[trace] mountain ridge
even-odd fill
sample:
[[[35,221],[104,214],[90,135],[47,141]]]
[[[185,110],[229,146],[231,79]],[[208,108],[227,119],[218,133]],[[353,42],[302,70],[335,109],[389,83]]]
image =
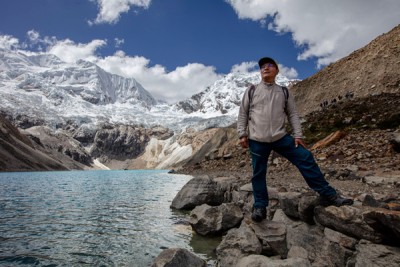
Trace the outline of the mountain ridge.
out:
[[[293,86],[293,90],[299,111],[303,116],[313,111],[320,109],[320,105],[325,101],[331,102],[345,96],[349,91],[356,97],[364,97],[376,93],[384,92],[395,93],[400,91],[400,24],[389,31],[379,36],[365,46],[353,52],[349,55],[329,65],[313,75],[305,79]]]
[[[70,69],[69,75],[59,75],[56,80],[49,79],[45,85],[55,82],[54,86],[70,87],[68,94],[49,90],[47,95],[36,93],[42,89],[42,84],[24,72],[24,68],[17,68],[12,71],[6,71],[13,63],[20,67],[29,64],[42,71],[40,64],[58,64],[57,58],[34,57],[35,64],[25,56],[14,62],[6,60],[14,55],[0,53],[0,92],[2,99],[0,106],[1,113],[15,125],[19,127],[33,143],[35,148],[56,158],[63,159],[67,156],[73,160],[65,168],[70,169],[96,168],[96,162],[102,163],[111,168],[123,169],[148,168],[179,168],[187,164],[196,164],[204,160],[222,157],[228,159],[233,156],[228,152],[238,144],[233,130],[225,133],[216,129],[232,126],[236,122],[238,106],[242,95],[248,85],[259,81],[259,73],[230,73],[202,92],[175,105],[158,104],[154,105],[133,105],[129,97],[135,98],[135,91],[125,85],[131,95],[125,96],[126,101],[102,104],[115,99],[112,94],[108,95],[111,99],[107,100],[103,98],[100,105],[94,104],[78,95],[80,82],[89,80],[82,71],[77,77]],[[299,83],[279,78],[277,83],[297,83],[290,87],[304,120],[307,114],[322,111],[329,107],[345,108],[337,103],[345,100],[357,101],[363,97],[376,96],[386,92],[394,94],[399,93],[400,44],[388,40],[399,40],[399,25],[391,31],[377,38],[370,44],[320,71],[311,77]],[[346,111],[338,117],[333,117],[326,123],[338,125],[354,122],[356,115]],[[391,121],[396,120],[400,103],[396,104],[397,98],[390,102],[394,113],[386,115]],[[81,68],[97,68],[90,62],[80,61]],[[372,116],[362,113],[364,117],[356,119],[361,122]],[[306,130],[314,129],[318,122],[313,125],[305,125]],[[351,98],[342,98],[348,92],[352,92]],[[357,81],[348,86],[352,76]],[[118,151],[124,151],[124,156],[118,157]],[[122,148],[112,147],[115,142]],[[51,108],[42,110],[43,104]],[[328,102],[326,106],[320,106],[324,101]],[[315,135],[315,138],[323,138],[323,135]],[[110,80],[111,75],[104,73]],[[371,73],[376,74],[372,80]],[[19,89],[15,84],[22,85]],[[57,106],[57,100],[62,101]]]

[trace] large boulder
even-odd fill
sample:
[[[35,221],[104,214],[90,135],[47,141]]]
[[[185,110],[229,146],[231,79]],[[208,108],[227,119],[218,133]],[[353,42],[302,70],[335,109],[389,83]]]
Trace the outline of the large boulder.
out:
[[[239,225],[243,218],[243,213],[239,207],[232,203],[224,203],[219,206],[211,206],[204,204],[193,209],[191,213],[189,222],[195,231],[199,234],[204,236],[209,235],[219,234],[224,232]]]
[[[286,258],[288,250],[287,251],[286,236],[286,226],[279,222],[265,220],[259,223],[253,223],[250,225],[253,230],[260,241],[262,245],[263,249],[262,253],[263,255],[272,256],[279,255],[283,258]]]
[[[381,243],[383,239],[383,235],[377,232],[364,221],[363,216],[363,212],[361,207],[345,206],[340,207],[330,206],[325,208],[321,206],[315,207],[315,217],[317,222],[324,226],[335,230],[355,238],[360,239],[365,239],[371,241],[375,243]]]
[[[177,248],[170,248],[172,249],[167,249],[163,251],[157,256],[152,265],[152,267],[175,267],[179,266],[202,267],[208,266],[204,260],[185,249]]]
[[[297,220],[287,216],[280,208],[275,213],[273,219],[274,222],[278,222],[286,226],[286,241],[288,252],[286,257],[303,258],[308,259],[312,264],[314,266],[345,266],[349,258],[353,255],[355,243],[355,239],[333,231],[320,225],[311,225],[300,220]]]
[[[314,224],[314,208],[319,204],[319,198],[316,194],[312,193],[303,193],[303,194],[295,192],[281,192],[279,194],[280,204],[280,208],[284,211],[286,215],[296,219],[300,219],[310,224]]]
[[[231,184],[230,180],[235,178],[226,179],[220,178],[211,179],[208,175],[203,175],[195,177],[185,184],[172,201],[171,208],[178,209],[183,209],[190,210],[198,206],[203,204],[207,204],[212,206],[216,206],[228,201],[227,197],[230,190]]]
[[[391,211],[391,210],[375,208],[375,209],[368,211],[364,212],[363,217],[365,222],[370,226],[376,231],[382,234],[384,239],[384,243],[395,244],[400,245],[400,211]]]
[[[243,221],[240,228],[236,228],[229,230],[227,234],[219,245],[216,250],[218,261],[220,267],[228,267],[235,266],[239,259],[252,254],[260,254],[262,251],[262,246],[257,237],[251,228]]]
[[[375,266],[396,267],[400,266],[400,248],[396,247],[392,247],[376,244],[372,244],[364,240],[357,245],[357,250],[355,255],[350,261],[348,266],[362,267],[371,266]]]

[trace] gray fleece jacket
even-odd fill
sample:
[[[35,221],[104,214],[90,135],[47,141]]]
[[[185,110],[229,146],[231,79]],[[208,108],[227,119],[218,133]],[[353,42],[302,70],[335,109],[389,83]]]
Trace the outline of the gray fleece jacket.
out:
[[[287,134],[285,127],[285,119],[287,117],[292,127],[294,133],[293,134],[295,138],[303,138],[300,121],[295,105],[294,98],[290,92],[287,103],[287,115],[285,112],[285,106],[286,102],[285,95],[281,86],[275,84],[268,84],[262,81],[256,86],[250,105],[248,93],[250,87],[246,89],[243,97],[238,116],[237,129],[239,137],[247,136],[249,139],[261,142],[273,142],[278,140]]]

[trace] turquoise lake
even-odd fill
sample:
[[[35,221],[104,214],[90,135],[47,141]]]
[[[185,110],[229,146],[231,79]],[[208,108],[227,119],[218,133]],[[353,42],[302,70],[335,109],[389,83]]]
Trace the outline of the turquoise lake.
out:
[[[213,242],[195,235],[187,223],[187,213],[171,210],[169,206],[177,193],[192,177],[187,175],[168,174],[167,171],[136,171],[81,171],[0,173],[0,266],[150,266],[156,256],[165,248],[179,247],[187,249],[206,259],[210,257]]]

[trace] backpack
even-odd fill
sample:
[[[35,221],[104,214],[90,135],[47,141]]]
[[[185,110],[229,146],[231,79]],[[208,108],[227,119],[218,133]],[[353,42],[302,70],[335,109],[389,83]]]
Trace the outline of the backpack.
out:
[[[250,121],[251,118],[249,116],[251,103],[253,98],[254,92],[256,88],[254,84],[252,84],[248,92],[249,103],[248,116]],[[288,88],[283,86],[281,86],[282,89],[285,96],[285,107],[284,109],[286,114],[288,114],[287,109],[287,104],[289,96]]]

